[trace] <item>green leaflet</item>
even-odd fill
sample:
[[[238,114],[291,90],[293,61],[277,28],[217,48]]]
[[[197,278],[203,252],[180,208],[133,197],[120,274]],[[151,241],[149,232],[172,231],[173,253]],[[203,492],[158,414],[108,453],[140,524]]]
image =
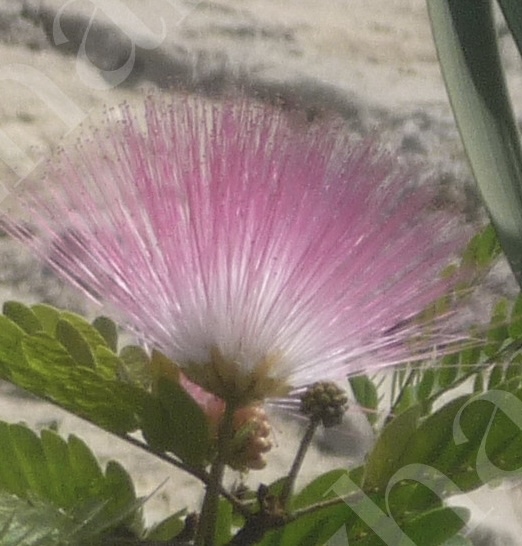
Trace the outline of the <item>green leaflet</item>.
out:
[[[56,326],[56,333],[55,331],[56,340],[63,346],[78,365],[94,369],[96,366],[94,355],[88,342],[80,332],[66,320],[59,320]]]
[[[49,305],[45,304],[36,304],[31,307],[31,311],[36,315],[41,325],[43,331],[49,335],[54,336],[56,330],[56,326],[60,318],[60,314],[59,310]]]
[[[109,349],[114,352],[117,352],[118,348],[118,334],[117,327],[114,321],[107,317],[103,316],[99,316],[93,321],[92,325],[100,334],[103,338]]]
[[[275,530],[268,534],[262,542],[263,546],[292,543],[320,544],[318,537],[325,539],[325,533],[341,533],[345,524],[349,543],[367,546],[381,546],[383,537],[388,537],[388,543],[398,543],[399,537],[408,546],[412,544],[435,545],[467,543],[459,539],[450,540],[463,526],[467,520],[467,511],[443,506],[450,496],[478,488],[487,482],[507,476],[511,478],[522,475],[522,391],[519,380],[499,384],[497,389],[483,393],[466,395],[451,401],[432,415],[420,418],[418,408],[412,408],[401,414],[385,426],[365,465],[354,471],[333,471],[318,478],[294,497],[292,507],[296,509],[333,498],[347,495],[342,504],[325,508],[316,513],[315,520],[300,519],[283,530]]]
[[[434,402],[444,394],[462,384],[468,379],[473,378],[476,392],[489,388],[494,388],[508,380],[519,379],[522,383],[522,341],[519,336],[522,331],[522,295],[519,295],[514,303],[510,303],[505,300],[499,300],[493,309],[489,327],[478,333],[471,330],[470,339],[475,340],[475,345],[471,344],[451,354],[442,357],[439,362],[431,363],[415,362],[409,367],[394,371],[394,382],[400,395],[395,397],[393,411],[395,415],[417,404],[421,406],[424,416],[429,413]]]
[[[469,510],[456,507],[443,507],[422,513],[418,517],[407,520],[401,527],[403,532],[415,545],[432,546],[437,546],[444,543],[448,539],[460,531],[469,518]],[[363,540],[358,544],[363,545],[374,545],[376,541],[367,541]]]
[[[414,406],[393,419],[382,431],[372,451],[369,455],[365,468],[365,474],[364,483],[366,488],[373,489],[380,489],[385,484],[387,484],[390,478],[400,464],[407,444],[411,437],[417,431],[417,425],[420,415],[420,407]]]
[[[27,333],[31,334],[42,330],[42,324],[33,310],[21,303],[14,301],[9,301],[4,303],[2,311],[5,316],[9,318]]]
[[[21,339],[24,362],[10,362],[8,379],[39,396],[48,399],[70,411],[99,425],[112,432],[123,434],[138,429],[137,415],[147,393],[115,379],[107,379],[96,370],[76,364],[74,360],[60,343],[43,333]]]
[[[468,269],[474,273],[484,270],[488,270],[501,253],[501,248],[493,226],[489,225],[471,239],[461,257],[461,269]]]
[[[43,501],[22,499],[12,494],[0,491],[0,545],[5,546],[77,546],[71,539],[71,533],[74,528],[74,522],[63,512],[51,504]]]
[[[144,407],[142,413],[142,428],[145,439],[155,449],[161,451],[169,451],[195,466],[201,466],[208,462],[210,454],[210,436],[207,418],[195,401],[180,385],[164,379],[159,379],[157,383],[157,397],[149,401]]]
[[[154,525],[154,526],[147,530],[145,537],[148,541],[167,541],[177,536],[184,528],[184,522],[182,518],[186,515],[186,510],[181,510]]]
[[[508,26],[511,32],[520,54],[522,55],[522,4],[517,0],[497,0],[500,6]]]
[[[225,499],[220,499],[218,507],[218,518],[216,531],[215,546],[224,546],[229,542],[233,534],[231,529],[233,521],[233,509],[231,504]]]
[[[518,282],[522,284],[522,156],[518,131],[509,99],[498,49],[492,10],[492,2],[488,0],[427,0],[433,33],[443,74],[453,110],[473,173],[503,248]],[[517,43],[520,48],[520,9],[515,1],[502,1],[501,5]]]
[[[128,376],[130,380],[139,384],[146,388],[150,388],[152,384],[152,378],[150,362],[150,357],[142,347],[130,345],[129,346],[123,347],[119,354],[119,357],[124,367],[124,373]]]
[[[128,433],[141,429],[145,438],[149,439],[157,451],[169,451],[190,464],[200,466],[208,459],[210,442],[207,420],[202,410],[176,381],[178,370],[166,357],[157,353],[155,358],[160,359],[164,370],[173,369],[170,381],[160,379],[158,391],[153,393],[150,358],[141,347],[123,347],[119,357],[111,348],[115,342],[115,327],[111,320],[103,318],[91,325],[80,316],[41,305],[30,308],[10,301],[5,307],[11,317],[0,316],[0,377],[6,379],[38,396],[48,400],[101,427],[124,438]],[[191,422],[190,434],[187,433],[186,423]]]
[[[43,431],[40,437],[24,426],[0,423],[0,446],[2,456],[0,460],[0,544],[5,545],[60,545],[83,546],[108,543],[108,536],[124,527],[137,536],[142,532],[141,503],[136,497],[130,477],[120,465],[110,461],[104,473],[92,453],[82,441],[71,435],[67,442],[52,431]]]
[[[356,401],[363,409],[368,410],[366,414],[368,421],[373,425],[377,419],[378,415],[377,407],[378,409],[379,400],[378,389],[372,380],[365,375],[358,375],[356,376],[349,377],[349,382]]]

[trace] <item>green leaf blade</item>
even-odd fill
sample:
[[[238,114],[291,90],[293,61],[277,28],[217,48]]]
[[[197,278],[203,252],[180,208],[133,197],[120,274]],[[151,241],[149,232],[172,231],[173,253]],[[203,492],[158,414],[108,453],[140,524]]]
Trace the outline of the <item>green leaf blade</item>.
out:
[[[520,54],[522,57],[522,3],[517,0],[497,0],[500,6],[507,24],[511,32]]]
[[[204,465],[209,455],[210,443],[210,433],[207,419],[203,411],[190,395],[178,384],[165,379],[160,379],[157,383],[157,393],[143,409],[141,416],[142,420],[142,430],[145,438],[150,445],[161,451],[170,451],[185,461],[195,466]],[[190,423],[190,430],[187,429],[187,423]]]
[[[111,537],[126,529],[127,536],[140,536],[142,532],[141,500],[136,498],[133,484],[128,474],[118,463],[109,462],[104,473],[94,455],[84,442],[72,435],[66,443],[53,431],[43,431],[40,437],[23,425],[11,425],[0,422],[0,454],[2,463],[0,467],[0,544],[72,546],[112,544]]]
[[[6,301],[3,306],[3,314],[23,329],[27,333],[31,334],[42,330],[42,326],[36,314],[32,310],[32,309],[21,303],[16,301]]]
[[[92,326],[98,331],[105,341],[109,349],[114,352],[117,352],[118,348],[118,332],[117,327],[114,321],[107,317],[103,316],[99,316],[93,321]]]
[[[78,365],[90,368],[94,368],[96,367],[94,356],[88,343],[79,331],[66,320],[60,319],[57,324],[56,329],[56,338],[63,346]]]
[[[428,7],[435,41],[450,100],[472,170],[504,251],[518,282],[522,287],[522,155],[518,130],[509,99],[497,45],[491,2],[487,0],[428,0]]]

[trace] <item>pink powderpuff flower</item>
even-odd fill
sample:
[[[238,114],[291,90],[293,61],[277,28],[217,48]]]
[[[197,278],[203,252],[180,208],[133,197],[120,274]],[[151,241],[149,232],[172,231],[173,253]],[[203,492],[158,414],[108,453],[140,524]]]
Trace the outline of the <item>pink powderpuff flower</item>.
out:
[[[452,283],[440,275],[463,242],[448,215],[432,206],[433,193],[425,185],[415,188],[415,176],[399,165],[393,157],[374,144],[353,142],[338,124],[309,125],[275,109],[245,99],[215,103],[198,98],[165,99],[149,97],[142,116],[127,105],[113,111],[119,120],[81,140],[76,149],[61,153],[49,166],[42,191],[22,191],[19,197],[38,235],[34,236],[16,219],[6,220],[9,232],[27,243],[58,272],[99,300],[112,305],[125,323],[177,363],[189,379],[230,404],[244,405],[269,398],[282,397],[319,380],[332,380],[363,371],[371,372],[426,354],[434,344],[446,341],[438,327],[433,330],[434,337],[412,345],[409,340],[424,328],[415,319],[426,306],[450,290]]]

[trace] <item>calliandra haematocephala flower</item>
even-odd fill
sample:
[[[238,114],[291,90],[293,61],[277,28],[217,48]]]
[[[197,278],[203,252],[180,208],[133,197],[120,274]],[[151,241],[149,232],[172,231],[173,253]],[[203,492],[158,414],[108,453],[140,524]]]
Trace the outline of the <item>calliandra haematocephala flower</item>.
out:
[[[176,363],[190,380],[235,406],[284,396],[319,380],[332,380],[363,371],[371,372],[418,357],[446,339],[439,327],[432,329],[433,337],[420,336],[423,326],[414,317],[453,286],[440,272],[453,260],[463,241],[449,215],[433,207],[433,192],[377,144],[353,142],[338,123],[302,123],[273,107],[242,99],[217,103],[198,98],[165,99],[154,95],[146,99],[143,113],[126,106],[111,111],[116,120],[82,138],[76,148],[61,153],[49,164],[42,192],[24,191],[19,196],[37,236],[13,219],[4,220],[10,233],[26,242],[60,274],[118,311],[121,320]],[[423,341],[412,344],[408,341],[417,335]]]

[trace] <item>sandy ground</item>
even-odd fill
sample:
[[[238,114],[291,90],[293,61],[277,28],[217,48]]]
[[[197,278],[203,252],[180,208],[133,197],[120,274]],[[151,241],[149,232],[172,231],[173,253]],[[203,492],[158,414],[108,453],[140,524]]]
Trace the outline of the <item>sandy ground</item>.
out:
[[[168,93],[195,92],[211,95],[230,94],[238,91],[276,103],[305,110],[309,116],[341,115],[357,135],[377,134],[409,161],[422,161],[435,172],[443,197],[467,222],[482,217],[440,76],[424,1],[418,0],[200,0],[41,1],[0,0],[0,199],[7,205],[10,188],[32,179],[46,157],[62,143],[72,140],[85,126],[99,122],[104,108],[126,101],[137,104],[148,90],[158,88]],[[169,478],[147,505],[148,519],[159,519],[185,503],[194,504],[202,493],[190,480],[141,452],[48,405],[21,396],[4,385],[0,399],[0,418],[9,421],[27,421],[38,428],[55,422],[63,433],[75,432],[96,449],[101,461],[117,457],[132,473],[140,494],[148,494]],[[65,287],[13,242],[0,238],[0,299],[16,298],[26,301],[45,301],[87,312],[90,308],[81,296]],[[512,508],[512,498],[519,499],[518,490],[492,492],[487,490],[464,502],[479,504],[478,513],[494,531],[495,538],[482,532],[476,535],[476,544],[522,544],[518,512]],[[326,441],[328,452],[320,444],[310,453],[304,478],[334,465],[345,464],[358,458],[369,438],[357,423]],[[278,448],[274,450],[269,470],[254,479],[269,480],[285,471],[298,435],[298,425],[279,418],[274,427]],[[522,111],[522,71],[512,43],[505,36],[501,42],[515,105]],[[505,266],[500,265],[484,287],[485,299],[497,294],[513,294],[514,286]],[[516,538],[501,538],[503,532]]]

